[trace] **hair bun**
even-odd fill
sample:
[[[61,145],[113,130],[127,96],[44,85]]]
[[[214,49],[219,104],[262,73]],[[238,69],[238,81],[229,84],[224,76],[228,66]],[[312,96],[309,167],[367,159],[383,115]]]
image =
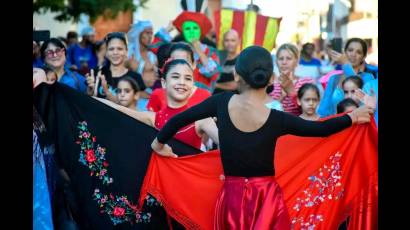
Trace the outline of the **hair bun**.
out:
[[[266,86],[270,78],[270,76],[266,70],[260,69],[255,69],[250,75],[249,80],[249,84],[254,88],[261,88]]]
[[[241,51],[239,55],[235,64],[235,70],[248,85],[252,88],[257,89],[266,87],[273,73],[273,63],[271,55],[265,48],[257,46],[250,46]]]

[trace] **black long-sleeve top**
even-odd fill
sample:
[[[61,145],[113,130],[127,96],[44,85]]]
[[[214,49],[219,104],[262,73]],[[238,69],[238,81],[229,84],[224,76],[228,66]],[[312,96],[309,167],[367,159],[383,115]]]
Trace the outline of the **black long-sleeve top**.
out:
[[[237,129],[232,122],[229,116],[228,107],[228,103],[230,99],[234,94],[229,92],[212,96],[201,103],[173,117],[167,123],[158,133],[157,138],[160,143],[166,143],[181,128],[195,121],[209,117],[217,117],[218,121],[217,123],[219,138],[221,157],[225,175],[232,176],[252,177],[257,176],[271,176],[275,174],[274,165],[274,152],[277,139],[283,135],[289,134],[301,136],[325,137],[351,126],[352,121],[349,115],[334,118],[324,121],[308,121],[290,114],[275,110],[271,110],[268,118],[262,127],[253,132],[243,132]]]

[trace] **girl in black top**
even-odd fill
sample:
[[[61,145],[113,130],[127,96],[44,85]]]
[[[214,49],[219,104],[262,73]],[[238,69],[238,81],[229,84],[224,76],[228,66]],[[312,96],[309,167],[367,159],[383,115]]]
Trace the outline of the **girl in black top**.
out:
[[[88,91],[87,89],[88,94],[104,98],[117,103],[118,101],[115,90],[120,80],[125,77],[132,77],[137,83],[142,92],[146,88],[141,76],[137,73],[128,69],[125,64],[127,59],[127,49],[128,51],[126,36],[122,33],[118,32],[114,32],[109,34],[105,37],[107,64],[98,69],[91,70],[91,72],[87,77]],[[97,89],[94,87],[97,83]],[[97,73],[97,76],[94,74]]]
[[[239,226],[244,229],[290,229],[290,223],[286,207],[282,197],[282,192],[274,179],[274,154],[276,141],[281,135],[291,134],[301,136],[309,136],[324,137],[340,131],[350,126],[354,123],[370,122],[371,107],[361,107],[348,114],[322,122],[308,121],[284,112],[268,109],[264,104],[268,82],[273,72],[273,66],[269,52],[262,47],[251,46],[241,52],[235,65],[235,78],[239,85],[239,94],[225,93],[212,96],[203,102],[172,118],[158,134],[152,145],[153,150],[163,156],[178,157],[166,143],[182,127],[197,120],[209,117],[217,117],[220,142],[220,152],[225,175],[225,182],[215,210],[215,229],[235,229]]]

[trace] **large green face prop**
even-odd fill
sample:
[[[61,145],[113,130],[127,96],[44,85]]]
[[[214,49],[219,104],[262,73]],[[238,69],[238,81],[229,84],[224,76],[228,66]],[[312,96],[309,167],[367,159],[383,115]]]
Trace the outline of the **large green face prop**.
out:
[[[196,22],[191,21],[187,21],[182,24],[182,32],[184,37],[186,41],[190,43],[195,40],[200,40],[201,34],[201,30],[199,26]]]

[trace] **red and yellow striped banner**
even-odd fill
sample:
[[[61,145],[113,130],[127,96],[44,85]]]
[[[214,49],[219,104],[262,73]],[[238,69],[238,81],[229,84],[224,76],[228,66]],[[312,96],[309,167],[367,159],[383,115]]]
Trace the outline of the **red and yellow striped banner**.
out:
[[[223,9],[215,12],[214,18],[215,20],[215,27],[217,42],[217,48],[221,50],[223,49],[223,36],[228,30],[233,29],[237,31],[241,39],[241,50],[252,45],[258,45],[263,47],[270,51],[274,48],[276,39],[280,24],[281,18],[275,18],[259,15],[253,11],[244,11],[228,9]]]

